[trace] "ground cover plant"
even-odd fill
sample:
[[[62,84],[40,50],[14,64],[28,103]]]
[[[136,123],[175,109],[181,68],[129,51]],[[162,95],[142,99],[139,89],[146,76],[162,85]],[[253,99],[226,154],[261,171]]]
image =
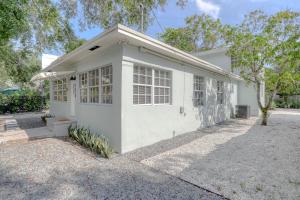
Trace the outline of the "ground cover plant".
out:
[[[77,127],[79,126],[74,127],[70,126],[68,129],[68,135],[77,142],[81,145],[85,147],[90,149],[91,151],[99,154],[105,158],[110,158],[113,153],[113,149],[110,146],[107,140],[104,136],[100,136],[93,133],[88,129],[83,127]]]

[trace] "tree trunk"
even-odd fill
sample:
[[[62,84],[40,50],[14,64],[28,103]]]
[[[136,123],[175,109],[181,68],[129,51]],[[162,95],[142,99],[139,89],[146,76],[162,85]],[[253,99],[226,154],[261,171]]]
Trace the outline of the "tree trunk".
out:
[[[261,125],[266,126],[267,126],[268,114],[268,110],[263,110],[262,113],[262,120]]]

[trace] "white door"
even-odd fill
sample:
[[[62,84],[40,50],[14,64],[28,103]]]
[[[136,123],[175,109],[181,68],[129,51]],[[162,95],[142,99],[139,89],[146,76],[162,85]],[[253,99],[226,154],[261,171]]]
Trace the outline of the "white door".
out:
[[[71,109],[70,107],[70,112],[71,116],[75,116],[75,112],[76,98],[76,81],[73,80],[73,82],[72,80],[70,84],[71,88],[71,93],[70,97],[71,95],[70,103]]]

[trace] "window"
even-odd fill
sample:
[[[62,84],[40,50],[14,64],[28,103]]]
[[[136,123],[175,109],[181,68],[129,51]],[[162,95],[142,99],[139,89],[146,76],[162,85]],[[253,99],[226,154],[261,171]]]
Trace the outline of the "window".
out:
[[[97,69],[88,72],[89,76],[89,87],[88,85],[89,91],[89,102],[92,103],[99,103],[99,70]]]
[[[170,72],[162,70],[155,69],[154,72],[154,103],[157,104],[170,104],[171,100],[171,81]]]
[[[193,103],[195,107],[202,106],[204,105],[205,99],[205,82],[204,77],[198,76],[199,75],[194,75],[194,82],[193,89],[194,87],[193,98]]]
[[[53,100],[58,101],[67,101],[67,87],[66,78],[64,78],[60,80],[54,80],[53,83]]]
[[[112,104],[112,80],[113,76],[112,71],[112,67],[111,65],[109,66],[102,67],[99,69],[97,69],[86,72],[79,75],[79,82],[80,98],[80,102],[83,103],[97,103],[101,102],[103,104]]]
[[[222,81],[217,81],[217,103],[219,104],[223,104],[224,102],[224,82]]]
[[[237,67],[237,63],[238,59],[237,61],[237,56],[231,56],[231,68],[232,70]]]
[[[112,104],[112,66],[101,67],[101,103],[106,104]]]
[[[138,66],[134,66],[133,79],[133,104],[151,104],[152,102],[152,69],[148,67]]]
[[[80,74],[79,77],[79,82],[80,98],[80,102],[83,103],[87,103],[88,98],[88,94],[87,79],[87,73],[82,73],[84,74]]]

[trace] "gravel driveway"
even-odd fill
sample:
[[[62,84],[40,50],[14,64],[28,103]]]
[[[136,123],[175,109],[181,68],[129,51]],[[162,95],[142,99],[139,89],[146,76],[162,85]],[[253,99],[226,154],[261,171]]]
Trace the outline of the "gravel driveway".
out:
[[[21,144],[0,145],[0,199],[87,199],[192,199],[207,199],[221,200],[223,198],[177,178],[160,172],[144,165],[136,161],[131,160],[124,156],[118,156],[112,159],[108,160],[97,158],[86,150],[70,142],[57,139],[43,139]]]
[[[175,176],[222,195],[231,199],[243,200],[250,199],[280,200],[281,199],[300,200],[300,112],[293,110],[278,110],[272,112],[269,125],[265,127],[258,125],[255,118],[248,120],[241,120],[203,130],[199,132],[199,137],[186,144],[180,146],[176,148],[168,150],[148,158],[143,159],[141,163],[145,164],[168,174]]]

